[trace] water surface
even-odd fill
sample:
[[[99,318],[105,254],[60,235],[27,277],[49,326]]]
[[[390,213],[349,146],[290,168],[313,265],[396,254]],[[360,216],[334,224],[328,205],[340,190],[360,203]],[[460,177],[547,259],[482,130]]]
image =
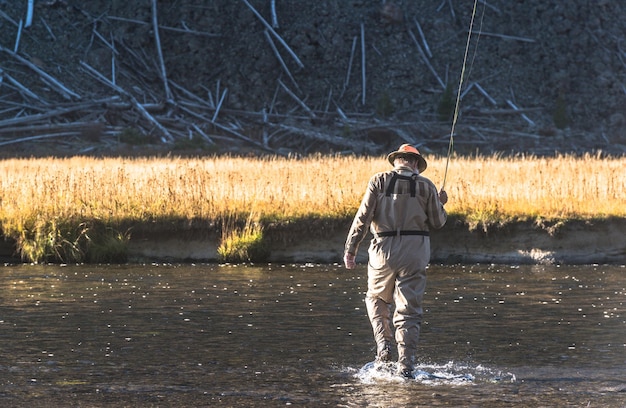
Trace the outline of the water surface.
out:
[[[0,269],[0,329],[2,344],[0,364],[0,400],[3,406],[244,406],[253,407],[286,406],[392,407],[413,406],[475,406],[626,407],[626,268],[618,266],[430,266],[418,367],[439,377],[404,381],[383,371],[361,370],[375,355],[363,298],[366,287],[365,267],[349,271],[335,265],[263,265],[259,266],[161,265],[108,266],[5,266]]]

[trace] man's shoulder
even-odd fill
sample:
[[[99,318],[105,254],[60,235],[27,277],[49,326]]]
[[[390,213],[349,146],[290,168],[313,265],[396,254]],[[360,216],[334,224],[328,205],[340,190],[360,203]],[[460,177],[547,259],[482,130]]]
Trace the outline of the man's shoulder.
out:
[[[389,171],[384,171],[376,173],[372,175],[371,180],[378,180],[383,179],[387,177],[389,177],[395,172],[392,170],[387,170]]]
[[[393,170],[388,170],[390,171],[384,171],[376,173],[372,175],[369,181],[370,186],[370,190],[372,188],[378,189],[382,189],[386,182],[391,176],[393,174]]]
[[[417,178],[418,181],[430,185],[428,186],[433,186],[431,187],[436,188],[433,182],[428,178],[421,175],[418,175]]]

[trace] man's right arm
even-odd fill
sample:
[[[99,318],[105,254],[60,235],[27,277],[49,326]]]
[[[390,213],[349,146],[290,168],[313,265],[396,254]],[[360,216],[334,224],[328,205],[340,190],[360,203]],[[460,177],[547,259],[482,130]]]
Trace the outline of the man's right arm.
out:
[[[428,222],[431,227],[435,229],[440,229],[445,225],[447,218],[447,213],[444,208],[444,204],[447,203],[448,199],[447,193],[443,190],[437,193],[436,187],[432,183],[431,188],[432,190],[428,202],[428,207],[427,212],[428,218]]]

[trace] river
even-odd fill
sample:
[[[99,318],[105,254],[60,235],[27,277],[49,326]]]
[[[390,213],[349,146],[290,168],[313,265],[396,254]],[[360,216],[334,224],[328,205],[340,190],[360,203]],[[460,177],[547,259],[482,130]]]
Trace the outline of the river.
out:
[[[149,407],[207,406],[276,407],[282,406],[385,407],[448,406],[467,407],[626,407],[626,268],[622,266],[464,265],[430,266],[419,355],[419,370],[429,374],[405,381],[383,370],[363,368],[374,356],[373,341],[363,301],[366,284],[365,266],[349,271],[337,265],[311,264],[278,265],[149,264],[108,266],[6,265],[0,268],[0,322],[2,346],[0,364],[0,403],[13,407]]]

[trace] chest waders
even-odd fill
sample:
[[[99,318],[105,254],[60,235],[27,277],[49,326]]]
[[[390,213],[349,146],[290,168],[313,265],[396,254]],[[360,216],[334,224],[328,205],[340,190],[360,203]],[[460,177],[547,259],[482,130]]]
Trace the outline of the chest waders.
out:
[[[409,190],[411,198],[415,198],[417,191],[415,176],[405,176],[394,172],[385,191],[385,196],[390,198],[393,193],[398,179],[408,181],[409,183]],[[428,231],[412,230],[403,230],[397,227],[395,231],[384,231],[376,232],[376,237],[384,237],[408,235],[413,235],[428,236],[430,235]],[[404,194],[400,187],[397,194]],[[396,219],[396,226],[398,222]]]
[[[377,361],[390,361],[392,332],[392,322],[395,329],[395,337],[398,355],[398,368],[402,375],[410,375],[414,365],[420,331],[422,311],[421,303],[426,281],[424,271],[404,275],[388,274],[392,271],[386,265],[385,270],[375,285],[385,292],[391,289],[389,285],[393,286],[393,300],[395,307],[392,320],[390,306],[385,297],[375,296],[366,298],[366,303],[377,346]],[[385,199],[396,201],[395,195],[402,195],[394,221],[395,231],[380,231],[375,233],[375,237],[396,237],[410,235],[429,236],[429,231],[403,229],[400,227],[405,223],[406,207],[412,202],[417,205],[418,184],[415,176],[406,176],[394,172],[391,176],[385,189]],[[402,242],[398,241],[402,252],[408,250]],[[368,280],[368,295],[371,288]],[[426,193],[420,190],[421,196]],[[404,254],[396,254],[402,257]]]

